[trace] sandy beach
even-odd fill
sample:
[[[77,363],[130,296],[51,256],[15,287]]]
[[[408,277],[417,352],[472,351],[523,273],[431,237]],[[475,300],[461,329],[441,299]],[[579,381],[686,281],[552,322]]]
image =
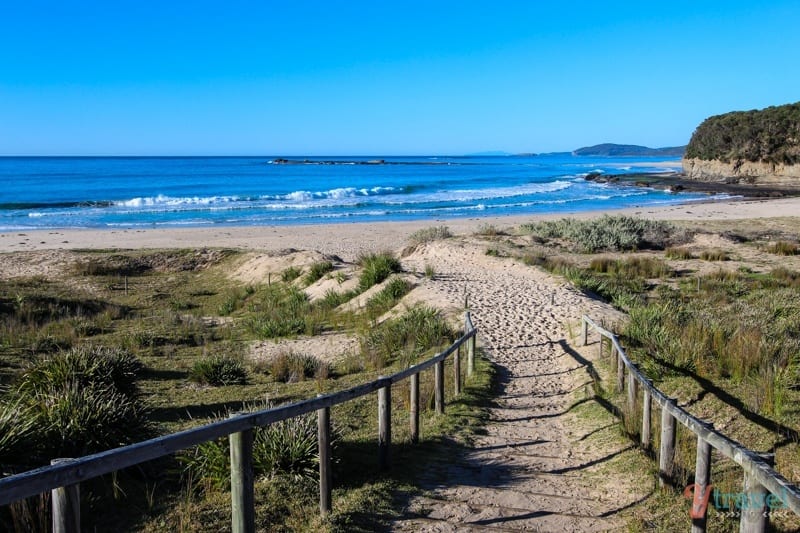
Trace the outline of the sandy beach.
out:
[[[8,252],[59,249],[94,249],[117,248],[123,249],[224,247],[257,250],[302,249],[337,255],[350,261],[361,251],[392,249],[402,245],[410,234],[417,229],[446,224],[454,234],[470,234],[483,226],[492,225],[499,228],[507,228],[535,220],[556,219],[564,217],[591,218],[605,213],[634,215],[653,219],[698,221],[785,217],[800,215],[800,197],[792,198],[741,200],[714,202],[699,202],[659,207],[647,207],[598,212],[563,213],[552,215],[493,217],[396,222],[287,226],[211,227],[164,229],[75,230],[69,229],[0,233],[0,252]]]

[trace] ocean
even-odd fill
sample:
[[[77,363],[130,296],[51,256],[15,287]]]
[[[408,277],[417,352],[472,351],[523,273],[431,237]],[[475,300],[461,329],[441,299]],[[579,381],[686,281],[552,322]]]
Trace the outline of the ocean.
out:
[[[670,192],[584,180],[587,173],[621,174],[680,170],[680,162],[654,158],[606,158],[551,154],[531,156],[453,157],[292,157],[288,161],[273,157],[0,157],[0,231],[78,228],[142,228],[223,225],[236,226],[444,219],[463,217],[561,213],[680,203],[709,198],[707,194]]]

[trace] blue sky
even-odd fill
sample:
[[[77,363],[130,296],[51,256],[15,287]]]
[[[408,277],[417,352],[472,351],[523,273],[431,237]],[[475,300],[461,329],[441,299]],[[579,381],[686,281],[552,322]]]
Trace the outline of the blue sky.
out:
[[[0,11],[0,155],[222,155],[459,154],[490,150],[517,152],[565,151],[603,141],[661,146],[685,144],[696,126],[707,116],[733,110],[761,108],[800,100],[800,31],[800,2],[598,2],[416,2],[312,2],[170,1],[6,2]]]

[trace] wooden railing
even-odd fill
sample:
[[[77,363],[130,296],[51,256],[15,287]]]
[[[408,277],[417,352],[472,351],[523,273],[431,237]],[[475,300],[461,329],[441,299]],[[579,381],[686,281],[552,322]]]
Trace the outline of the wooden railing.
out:
[[[675,421],[680,422],[697,436],[697,449],[695,479],[692,506],[692,532],[704,532],[706,528],[706,513],[711,493],[710,487],[711,447],[744,469],[744,494],[751,496],[741,510],[740,532],[759,533],[765,531],[769,514],[769,503],[779,503],[800,516],[800,490],[772,468],[767,459],[713,429],[712,425],[695,417],[677,405],[675,401],[653,386],[652,382],[628,358],[616,335],[597,324],[590,317],[582,316],[582,344],[587,346],[589,326],[600,334],[599,350],[602,357],[604,337],[610,341],[612,358],[616,354],[617,387],[620,392],[625,391],[627,383],[627,414],[632,417],[637,412],[638,390],[641,389],[642,405],[641,443],[644,448],[649,448],[651,435],[651,408],[654,401],[661,409],[661,425],[659,458],[659,482],[661,486],[670,483],[675,453]]]
[[[476,331],[468,311],[465,316],[465,333],[447,349],[427,360],[401,371],[349,389],[270,409],[233,415],[226,419],[191,429],[80,458],[54,460],[52,465],[0,479],[0,506],[49,491],[52,491],[53,531],[66,533],[80,530],[79,483],[103,475],[147,462],[200,444],[228,436],[230,441],[231,473],[232,529],[235,533],[249,533],[255,531],[253,456],[253,429],[316,411],[318,416],[319,480],[320,511],[324,514],[331,511],[330,408],[374,392],[378,391],[378,455],[380,469],[388,468],[390,459],[391,429],[391,386],[408,378],[410,382],[410,437],[413,444],[419,440],[419,376],[422,371],[434,367],[434,410],[441,415],[445,411],[444,363],[447,357],[454,355],[454,395],[461,393],[461,347],[466,345],[467,356],[466,373],[469,377],[474,371]]]

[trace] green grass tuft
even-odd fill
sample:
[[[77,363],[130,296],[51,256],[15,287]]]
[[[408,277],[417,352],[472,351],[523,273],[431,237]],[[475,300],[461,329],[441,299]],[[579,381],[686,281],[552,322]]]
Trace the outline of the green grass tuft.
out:
[[[214,386],[241,385],[245,384],[247,379],[247,373],[243,364],[240,360],[224,356],[212,356],[200,359],[193,365],[189,373],[189,379],[200,384]]]

